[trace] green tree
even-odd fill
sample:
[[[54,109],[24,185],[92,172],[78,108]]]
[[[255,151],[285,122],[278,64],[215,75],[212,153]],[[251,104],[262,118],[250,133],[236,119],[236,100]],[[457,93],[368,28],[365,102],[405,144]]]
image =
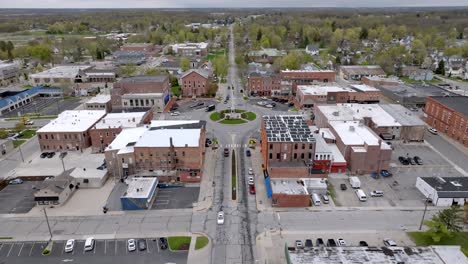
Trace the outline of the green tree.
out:
[[[438,66],[435,71],[436,75],[437,74],[445,75],[445,64],[443,60],[441,60],[438,65]]]
[[[127,77],[132,75],[136,73],[137,69],[138,68],[134,65],[133,65],[129,64],[131,65],[126,65],[120,66],[120,70],[123,77]]]
[[[6,130],[2,129],[1,131],[0,129],[0,139],[6,139],[8,136],[8,132]]]
[[[256,40],[259,41],[262,39],[262,32],[260,27],[257,32]]]
[[[35,45],[28,48],[28,51],[31,56],[32,57],[40,60],[43,62],[50,62],[52,58],[52,55],[51,50],[49,46],[45,44],[38,44],[40,45]]]
[[[264,35],[263,35],[260,41],[260,44],[262,48],[269,48],[270,46],[270,41],[268,37]]]
[[[362,27],[360,32],[359,39],[367,39],[369,34],[368,29],[364,27]]]
[[[227,76],[228,70],[228,66],[227,68],[228,62],[227,57],[225,56],[218,56],[213,60],[213,64],[214,72],[219,79],[221,79]]]
[[[14,46],[12,42],[10,41],[8,41],[5,48],[6,48],[7,55],[9,60],[12,60],[13,58],[13,54]]]
[[[429,227],[427,234],[431,237],[434,242],[439,242],[442,238],[451,236],[455,233],[461,232],[463,229],[463,219],[462,210],[459,205],[454,205],[449,208],[441,211],[437,214],[432,217],[432,219],[425,221],[425,225]]]
[[[182,57],[180,60],[180,66],[183,71],[186,71],[190,69],[190,60],[186,57]]]
[[[412,44],[411,50],[411,54],[412,52],[414,58],[414,62],[418,65],[421,65],[424,60],[425,56],[426,58],[427,52],[426,47],[422,41],[418,39],[415,39]]]
[[[300,53],[296,52],[291,52],[282,58],[281,63],[281,68],[283,69],[287,69],[294,70],[299,69],[299,68],[302,63],[301,56],[302,56]]]

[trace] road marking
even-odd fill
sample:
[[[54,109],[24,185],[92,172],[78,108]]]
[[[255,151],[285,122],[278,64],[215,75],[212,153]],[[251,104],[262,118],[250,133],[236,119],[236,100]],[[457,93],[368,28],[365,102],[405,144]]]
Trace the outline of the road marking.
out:
[[[115,256],[117,253],[117,248],[118,240],[115,240]]]
[[[106,252],[107,240],[104,240],[105,244],[104,253],[106,256]]]
[[[35,242],[33,242],[33,244],[30,250],[29,255],[30,256],[31,256],[33,248],[34,248]],[[1,250],[1,246],[0,248]],[[2,244],[2,246],[3,246],[3,245]]]
[[[151,253],[150,250],[150,242],[149,244],[148,239],[146,239],[147,247],[147,252],[150,253]]]
[[[7,256],[5,257],[9,257],[9,256],[14,245],[15,244],[10,244],[13,246],[11,246],[9,251],[8,252]]]
[[[157,241],[157,248],[158,252],[160,252],[159,239],[157,239],[156,243]]]
[[[20,250],[18,254],[19,257],[24,246],[24,243],[22,243]]]
[[[93,248],[94,250],[93,249],[93,253],[94,255],[97,247],[97,241],[95,241],[95,244]]]

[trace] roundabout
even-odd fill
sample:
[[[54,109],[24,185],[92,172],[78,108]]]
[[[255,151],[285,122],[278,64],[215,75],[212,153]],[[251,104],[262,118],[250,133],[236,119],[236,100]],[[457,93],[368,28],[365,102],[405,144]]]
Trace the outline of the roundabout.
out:
[[[234,125],[247,123],[256,119],[256,114],[253,112],[248,111],[241,109],[227,109],[225,110],[218,111],[211,114],[210,115],[210,120],[222,124]]]

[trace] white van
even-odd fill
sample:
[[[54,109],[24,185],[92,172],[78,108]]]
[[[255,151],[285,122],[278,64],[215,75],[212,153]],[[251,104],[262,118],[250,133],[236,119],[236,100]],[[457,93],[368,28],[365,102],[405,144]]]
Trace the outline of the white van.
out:
[[[358,189],[355,191],[356,195],[361,202],[363,202],[367,200],[367,197],[364,191],[360,189]]]
[[[90,238],[87,238],[85,242],[84,249],[86,251],[92,251],[94,249],[95,241],[93,237],[88,237]]]
[[[319,195],[316,193],[312,193],[311,197],[313,202],[314,206],[319,206],[321,205],[321,201]]]

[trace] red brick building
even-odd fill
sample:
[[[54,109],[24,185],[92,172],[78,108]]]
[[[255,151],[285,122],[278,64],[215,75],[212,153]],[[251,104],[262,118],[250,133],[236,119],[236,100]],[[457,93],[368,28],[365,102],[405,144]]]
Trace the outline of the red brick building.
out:
[[[388,85],[390,86],[395,85],[399,85],[400,83],[400,81],[396,78],[386,78],[375,76],[369,77],[371,76],[366,76],[368,77],[362,77],[361,80],[364,84],[371,86],[384,85]]]
[[[316,105],[324,104],[347,103],[350,97],[350,93],[354,95],[357,92],[349,88],[345,88],[336,86],[312,85],[302,85],[297,87],[297,92],[295,98],[295,104],[297,108],[312,108]]]
[[[204,70],[198,69],[191,69],[186,72],[181,76],[180,81],[181,86],[182,96],[187,97],[196,96],[200,96],[204,95],[208,93],[209,83],[209,72]]]
[[[248,81],[248,91],[251,95],[255,94],[261,96],[271,96],[273,91],[277,91],[281,90],[281,77],[274,73],[263,73],[253,72],[249,74]]]
[[[468,97],[461,96],[439,97],[428,97],[426,102],[425,113],[427,116],[425,120],[428,125],[436,128],[439,132],[445,134],[465,147],[468,147]]]
[[[41,151],[70,151],[75,150],[79,151],[91,146],[91,142],[90,129],[107,113],[103,110],[69,110],[63,112],[55,119],[51,121],[37,131],[37,134]]]
[[[283,70],[280,72],[281,80],[289,82],[292,84],[292,93],[296,95],[297,85],[307,85],[319,82],[322,83],[335,82],[336,71],[328,70]]]

